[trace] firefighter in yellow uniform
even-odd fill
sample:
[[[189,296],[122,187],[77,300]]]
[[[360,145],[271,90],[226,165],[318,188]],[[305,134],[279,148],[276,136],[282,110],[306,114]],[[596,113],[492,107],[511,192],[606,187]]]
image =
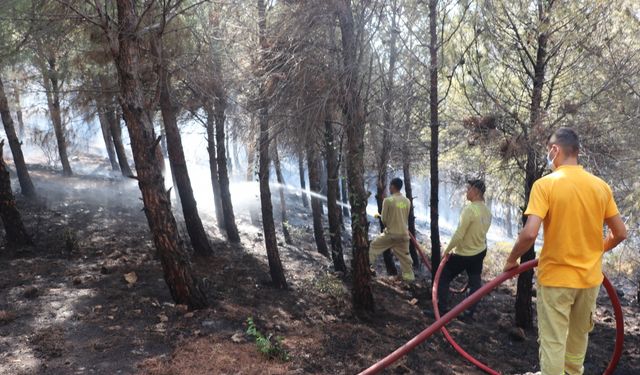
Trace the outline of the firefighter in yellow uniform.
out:
[[[387,249],[391,249],[394,255],[399,259],[403,280],[410,282],[415,280],[414,273],[412,267],[412,260],[409,254],[408,218],[411,206],[411,201],[400,193],[404,182],[399,178],[395,178],[390,181],[389,189],[391,196],[384,199],[381,217],[382,222],[385,228],[383,233],[370,243],[369,254],[369,258],[370,264],[374,264],[377,257]]]
[[[611,189],[603,180],[587,172],[578,164],[579,140],[577,134],[570,128],[559,128],[548,140],[547,163],[554,172],[534,182],[526,211],[527,220],[504,267],[505,271],[517,267],[517,261],[534,243],[542,223],[544,227],[544,244],[540,252],[537,282],[537,307],[539,338],[539,361],[542,375],[583,374],[589,333],[592,329],[596,300],[603,278],[601,267],[603,253],[612,249],[626,238],[626,229],[618,211]],[[605,222],[610,230],[603,240]]]

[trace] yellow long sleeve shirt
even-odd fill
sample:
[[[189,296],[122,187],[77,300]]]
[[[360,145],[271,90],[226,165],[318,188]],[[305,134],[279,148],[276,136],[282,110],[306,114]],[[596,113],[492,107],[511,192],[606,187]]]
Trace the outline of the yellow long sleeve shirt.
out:
[[[445,251],[447,253],[453,250],[455,254],[463,256],[472,256],[478,254],[487,248],[486,239],[486,235],[491,224],[492,216],[490,211],[483,201],[477,201],[465,206],[461,214],[461,218],[457,228],[450,242]]]
[[[407,236],[408,224],[408,218],[411,205],[411,201],[400,193],[396,193],[389,197],[384,199],[381,217],[383,223],[385,227],[385,233],[392,235],[400,235]]]

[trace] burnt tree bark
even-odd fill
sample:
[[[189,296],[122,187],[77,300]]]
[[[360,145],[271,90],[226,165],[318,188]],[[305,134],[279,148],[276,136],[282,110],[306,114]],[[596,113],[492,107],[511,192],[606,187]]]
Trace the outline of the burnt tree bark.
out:
[[[279,155],[277,142],[277,138],[274,138],[272,147],[273,153],[273,159],[274,167],[276,174],[277,181],[279,184],[278,190],[279,190],[281,219],[283,235],[285,239],[285,244],[292,244],[292,239],[288,227],[288,222],[286,212],[286,205],[284,187],[285,183],[282,171],[281,166]]]
[[[343,78],[344,101],[343,106],[346,122],[347,150],[347,171],[350,195],[353,256],[352,266],[353,270],[353,283],[352,294],[354,310],[361,312],[370,312],[374,310],[374,302],[370,283],[371,277],[369,270],[368,251],[368,225],[366,213],[367,199],[368,195],[364,183],[364,149],[365,113],[359,91],[359,74],[357,52],[357,42],[351,0],[339,0],[336,4],[341,32],[343,67],[344,71]]]
[[[11,184],[9,172],[3,158],[4,139],[0,143],[0,216],[5,230],[7,243],[14,245],[26,245],[32,243],[30,238],[25,228],[20,214],[16,206],[15,198],[11,189]]]
[[[325,142],[327,173],[327,203],[331,250],[331,256],[335,270],[346,273],[347,269],[344,260],[341,231],[341,223],[342,211],[338,203],[340,190],[339,183],[339,170],[338,159],[336,151],[336,142],[333,129],[333,124],[331,118],[327,117],[324,122],[325,128]]]
[[[177,107],[171,97],[171,78],[164,55],[162,36],[156,36],[151,43],[151,52],[155,60],[155,69],[158,76],[159,102],[165,131],[170,164],[173,178],[176,184],[187,231],[189,235],[195,253],[202,256],[207,256],[213,254],[213,252],[199,214],[190,179],[184,154],[180,132],[177,122]]]
[[[217,224],[220,229],[225,229],[225,221],[222,206],[220,187],[218,175],[217,158],[215,136],[215,123],[213,107],[208,105],[207,106],[206,110],[207,116],[206,122],[207,142],[207,149],[209,157],[209,163],[214,201],[214,207]]]
[[[309,185],[311,193],[311,202],[314,237],[318,252],[325,256],[330,257],[326,241],[324,237],[323,216],[323,210],[319,197],[321,189],[319,163],[318,154],[315,143],[315,137],[310,135],[306,143],[307,169],[308,171]]]
[[[117,31],[118,41],[111,41],[111,50],[118,72],[121,104],[129,132],[144,208],[155,246],[158,252],[164,272],[164,277],[174,301],[178,304],[187,304],[191,309],[207,307],[207,299],[194,276],[188,254],[185,250],[178,233],[176,221],[171,211],[169,200],[164,187],[164,180],[156,151],[159,141],[154,135],[151,121],[145,110],[143,92],[138,70],[141,65],[139,40],[136,31],[140,20],[136,13],[132,0],[116,0],[119,27]]]
[[[0,76],[0,114],[12,154],[22,194],[28,197],[35,197],[36,193],[35,188],[31,180],[26,164],[22,150],[22,144],[17,135],[11,115],[2,80]]]
[[[431,247],[431,257],[432,269],[437,270],[441,260],[441,245],[439,231],[439,169],[438,165],[439,147],[439,115],[438,86],[438,59],[439,43],[437,31],[438,13],[437,14],[438,0],[429,0],[429,33],[430,39],[429,46],[430,60],[429,64],[430,82],[429,96],[430,120],[430,133],[431,137],[430,144],[430,221]],[[435,275],[435,270],[432,276],[432,279]]]
[[[269,134],[268,104],[266,96],[266,92],[265,81],[259,86],[259,123],[260,127],[259,146],[259,178],[262,219],[265,243],[272,282],[275,287],[285,289],[288,287],[279,254],[277,242],[269,182],[270,167],[269,156],[269,145],[270,141]],[[266,12],[264,0],[257,0],[258,12],[259,40],[261,66],[266,65],[268,43],[266,37]]]
[[[59,157],[63,168],[63,175],[68,177],[73,174],[68,157],[67,149],[66,130],[62,119],[60,97],[60,82],[58,72],[57,61],[55,57],[50,56],[40,63],[43,76],[43,81],[46,94],[50,117],[52,122],[57,143]]]

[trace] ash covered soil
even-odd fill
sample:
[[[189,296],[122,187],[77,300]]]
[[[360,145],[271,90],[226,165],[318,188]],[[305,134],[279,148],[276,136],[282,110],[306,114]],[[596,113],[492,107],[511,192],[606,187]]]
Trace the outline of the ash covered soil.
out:
[[[30,203],[19,197],[18,206],[36,245],[23,249],[0,248],[0,374],[189,374],[354,374],[377,361],[426,328],[433,320],[422,312],[431,308],[429,274],[424,274],[419,288],[409,291],[391,277],[378,276],[372,285],[377,311],[368,317],[356,317],[350,306],[349,280],[332,271],[331,262],[315,251],[310,216],[294,196],[289,197],[289,214],[294,244],[280,246],[281,255],[291,289],[285,292],[271,288],[260,226],[252,226],[248,209],[240,209],[237,216],[243,241],[238,247],[227,244],[210,216],[203,215],[216,254],[210,258],[192,258],[197,275],[201,279],[212,307],[191,313],[171,301],[151,241],[135,181],[95,176],[64,178],[44,168],[34,168],[33,177],[42,199]],[[518,332],[512,328],[515,282],[511,280],[482,300],[475,322],[454,321],[447,327],[464,348],[502,373],[513,374],[538,371],[536,331]],[[478,374],[482,373],[461,359],[439,333],[387,370],[391,374]],[[613,349],[615,321],[607,297],[601,293],[586,363],[586,374],[601,374]],[[626,335],[624,353],[616,374],[640,374],[639,301],[623,295]],[[253,339],[245,334],[247,317],[253,317],[256,328],[266,335],[281,336],[283,348],[288,352],[289,361],[269,360],[259,353]],[[484,280],[492,278],[504,259],[502,254],[489,254]]]

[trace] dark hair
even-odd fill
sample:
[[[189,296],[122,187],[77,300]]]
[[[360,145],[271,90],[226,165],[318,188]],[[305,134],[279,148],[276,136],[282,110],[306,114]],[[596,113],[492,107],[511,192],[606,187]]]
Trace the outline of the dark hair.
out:
[[[484,194],[486,190],[486,186],[483,180],[479,179],[472,179],[467,181],[468,185],[477,189],[484,195]]]
[[[402,189],[403,185],[403,180],[399,178],[394,178],[390,181],[390,185],[393,186],[399,191]]]
[[[572,156],[576,156],[579,152],[580,146],[579,138],[577,134],[573,129],[566,127],[562,127],[558,129],[549,137],[548,142],[549,145],[557,145],[568,155]]]

